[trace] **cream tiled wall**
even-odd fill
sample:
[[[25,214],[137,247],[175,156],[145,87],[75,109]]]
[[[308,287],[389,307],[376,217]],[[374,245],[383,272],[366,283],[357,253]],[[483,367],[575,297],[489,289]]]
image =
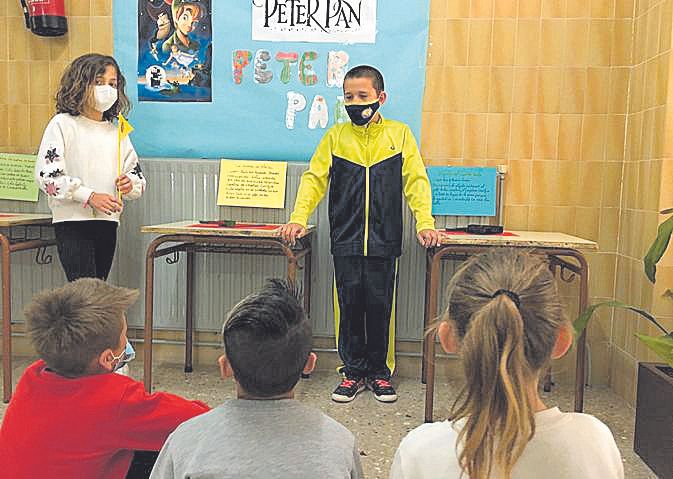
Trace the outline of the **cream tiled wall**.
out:
[[[93,51],[109,54],[113,51],[112,34],[112,0],[65,0],[69,31],[63,38],[44,38],[31,34],[26,28],[19,0],[0,0],[0,151],[33,152],[37,149],[45,126],[54,112],[54,97],[61,74],[70,61],[81,54]]]
[[[669,0],[639,1],[636,8],[627,128],[624,171],[624,192],[622,196],[616,283],[616,298],[652,311],[669,331],[673,330],[673,302],[660,298],[666,287],[673,288],[673,254],[669,254],[661,261],[657,275],[658,283],[655,287],[644,277],[642,259],[655,235],[660,216],[658,210],[673,206],[673,170],[672,166],[673,142],[670,135],[673,127],[673,87],[670,73],[671,37],[673,3]],[[657,360],[635,337],[634,333],[659,334],[652,325],[619,309],[614,316],[611,386],[631,403],[635,402],[637,371],[637,361]]]
[[[511,229],[565,232],[597,241],[600,247],[598,252],[589,255],[591,271],[590,293],[594,301],[614,297],[625,137],[632,49],[634,1],[584,0],[432,0],[426,90],[422,135],[423,154],[429,165],[488,165],[507,164],[509,168],[506,191],[505,225]],[[612,313],[602,311],[590,330],[593,383],[608,384],[611,370]],[[572,316],[576,313],[576,290],[564,284],[563,290]],[[573,357],[561,364],[562,372],[571,373]]]

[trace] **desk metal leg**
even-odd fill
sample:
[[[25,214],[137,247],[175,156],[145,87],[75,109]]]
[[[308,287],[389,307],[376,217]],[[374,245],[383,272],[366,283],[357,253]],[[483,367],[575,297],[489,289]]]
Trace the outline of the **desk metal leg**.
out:
[[[185,373],[189,373],[193,372],[193,306],[194,278],[194,258],[195,254],[193,250],[189,249],[187,251],[186,276],[186,315],[185,338],[185,360],[184,369]]]
[[[310,316],[311,294],[312,258],[311,252],[308,252],[304,259],[304,278],[303,282],[304,298],[304,309],[307,317],[311,317]]]
[[[551,392],[553,384],[552,369],[551,365],[546,368],[543,380],[543,391],[547,393]],[[553,276],[556,276],[556,266],[554,262],[550,261],[549,264],[549,268]]]
[[[144,384],[145,390],[150,394],[152,385],[152,350],[153,328],[153,297],[154,275],[154,254],[159,243],[155,240],[149,246],[146,256],[146,274],[145,297],[145,313],[144,336]]]
[[[425,422],[433,422],[434,393],[435,369],[435,334],[426,334],[424,337],[424,359],[426,378],[425,417]],[[442,256],[441,252],[435,252],[431,262],[430,275],[430,289],[427,309],[428,313],[425,327],[427,328],[437,315],[438,305],[438,293],[441,276],[441,266]]]
[[[287,278],[290,283],[294,285],[296,285],[296,281],[297,261],[293,254],[292,256],[288,256],[288,263]]]
[[[12,395],[12,362],[11,323],[11,286],[10,282],[11,278],[10,261],[10,244],[8,239],[5,235],[0,235],[0,243],[2,251],[2,286],[3,344],[3,402],[8,404]]]
[[[428,251],[426,255],[425,296],[424,317],[424,326],[425,328],[423,332],[422,347],[423,348],[421,366],[422,364],[421,377],[421,384],[427,384],[427,370],[426,372],[428,353],[428,338],[425,330],[430,322],[430,313],[429,308],[430,302],[429,295],[430,297],[430,292],[431,272],[430,274],[431,264],[432,252]]]
[[[586,351],[586,328],[577,340],[577,350],[575,388],[575,412],[582,412],[583,408],[585,385]],[[574,256],[578,261],[580,265],[580,288],[579,309],[580,313],[588,307],[588,283],[589,269],[588,264],[583,255],[576,253]]]

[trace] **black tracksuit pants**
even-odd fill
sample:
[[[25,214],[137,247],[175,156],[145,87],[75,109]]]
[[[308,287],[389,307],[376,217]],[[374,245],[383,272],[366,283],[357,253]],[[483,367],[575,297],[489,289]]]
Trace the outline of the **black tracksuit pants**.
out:
[[[345,256],[333,256],[335,271],[335,317],[338,351],[344,367],[339,370],[350,378],[358,378],[389,379],[394,367],[395,298],[397,278],[397,257]]]

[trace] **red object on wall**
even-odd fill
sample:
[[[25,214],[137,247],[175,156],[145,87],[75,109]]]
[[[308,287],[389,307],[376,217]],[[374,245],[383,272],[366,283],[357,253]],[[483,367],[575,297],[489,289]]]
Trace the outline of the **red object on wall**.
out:
[[[21,0],[21,4],[23,9],[27,28],[37,35],[51,37],[64,35],[68,30],[65,12],[64,0]]]

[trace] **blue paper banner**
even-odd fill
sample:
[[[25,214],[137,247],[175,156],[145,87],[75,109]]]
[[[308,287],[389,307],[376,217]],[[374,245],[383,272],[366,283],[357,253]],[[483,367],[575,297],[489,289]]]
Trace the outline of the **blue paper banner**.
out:
[[[429,167],[427,170],[432,189],[432,215],[470,216],[496,216],[497,189],[496,191],[497,168],[471,167]]]
[[[308,161],[324,132],[337,121],[347,120],[340,97],[343,93],[333,67],[348,57],[348,67],[369,63],[383,71],[389,99],[380,112],[386,117],[408,123],[419,140],[424,87],[429,18],[429,0],[386,0],[377,2],[375,43],[344,44],[319,42],[252,41],[253,5],[263,4],[263,0],[211,1],[210,20],[212,28],[212,101],[199,103],[138,101],[138,9],[141,2],[113,2],[115,54],[128,81],[127,94],[134,105],[129,119],[136,129],[132,136],[133,143],[141,156]],[[331,23],[355,22],[358,17],[358,4],[376,0],[342,0],[342,13]],[[277,14],[276,23],[290,20]],[[273,4],[291,4],[285,0],[273,0]],[[323,0],[311,0],[312,8]],[[294,0],[294,6],[309,0]],[[145,0],[156,5],[158,0]],[[149,66],[144,64],[142,75]]]

